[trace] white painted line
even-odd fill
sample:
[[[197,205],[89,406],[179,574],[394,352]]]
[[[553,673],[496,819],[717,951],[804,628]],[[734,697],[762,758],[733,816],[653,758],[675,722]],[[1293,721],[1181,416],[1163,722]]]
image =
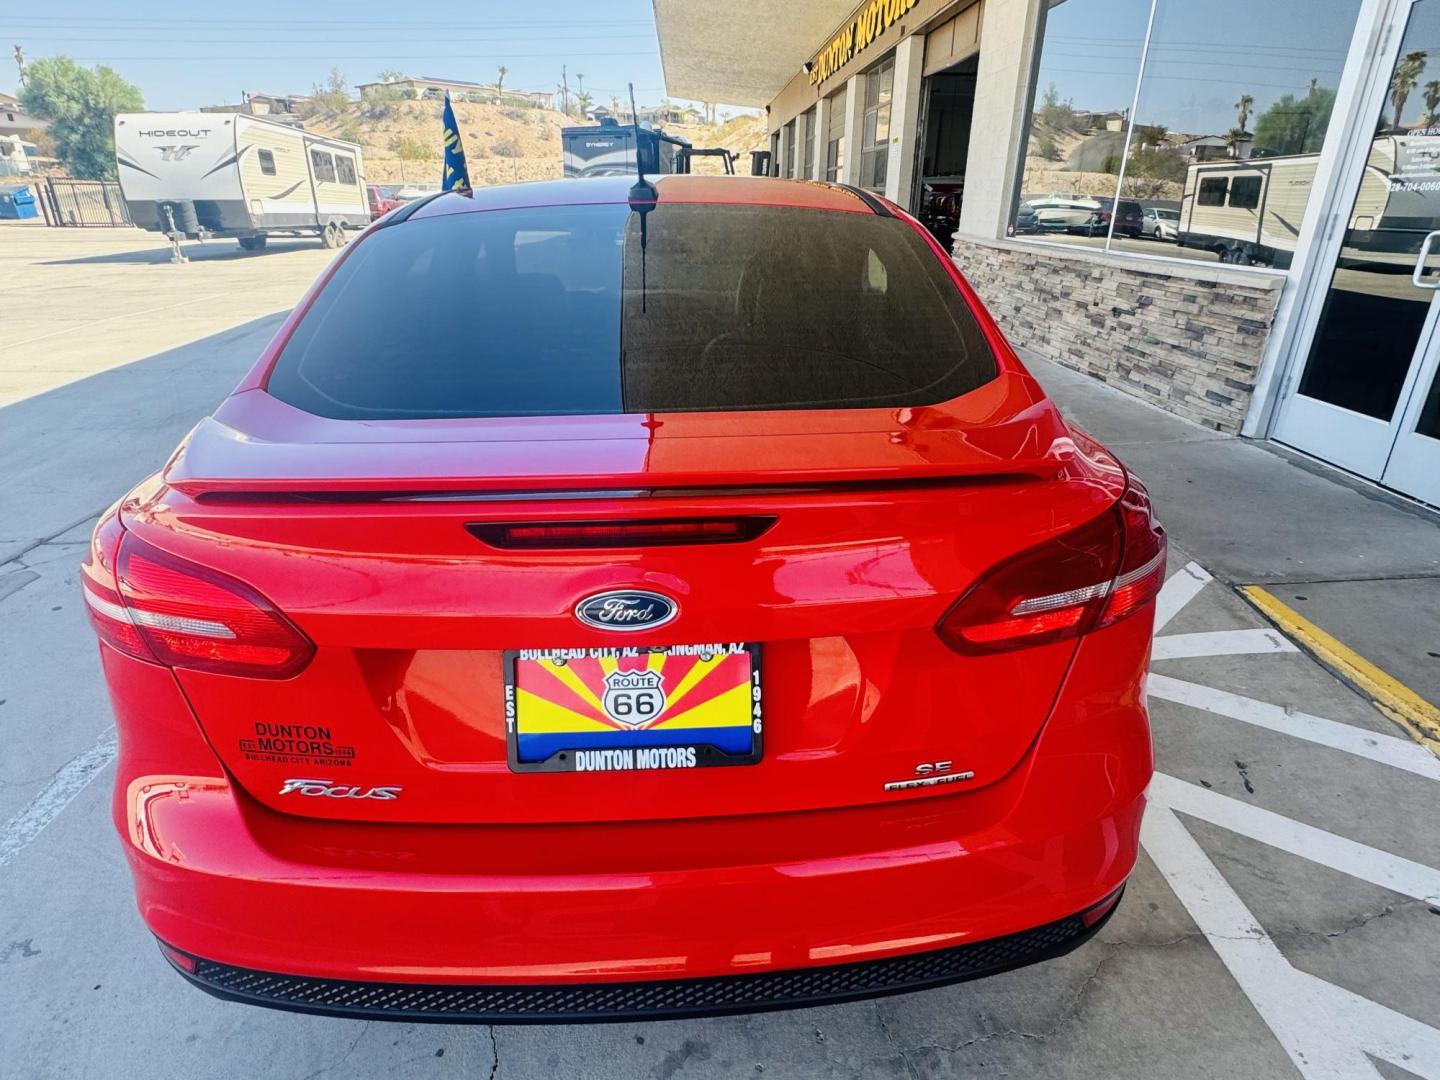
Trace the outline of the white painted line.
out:
[[[63,766],[31,802],[0,829],[0,867],[4,867],[26,846],[86,787],[88,783],[115,759],[117,751],[117,734],[113,726],[106,730],[93,746]]]
[[[1190,562],[1166,580],[1158,596],[1154,629],[1157,634],[1211,579],[1211,575],[1195,562]]]
[[[1276,629],[1262,628],[1161,636],[1153,641],[1152,660],[1167,660],[1215,656],[1299,652],[1298,648]]]
[[[1185,705],[1299,738],[1435,780],[1440,781],[1440,759],[1423,746],[1406,738],[1381,734],[1353,725],[1341,723],[1228,692],[1153,673],[1147,677],[1146,688],[1150,696]]]
[[[1159,772],[1154,775],[1149,791],[1150,804],[1185,813],[1270,846],[1368,882],[1426,902],[1440,902],[1440,870],[1394,855]]]
[[[1378,1080],[1380,1074],[1366,1057],[1368,1053],[1421,1076],[1440,1077],[1440,1030],[1294,968],[1176,816],[1175,812],[1154,804],[1144,816],[1141,837],[1146,851],[1305,1080]]]

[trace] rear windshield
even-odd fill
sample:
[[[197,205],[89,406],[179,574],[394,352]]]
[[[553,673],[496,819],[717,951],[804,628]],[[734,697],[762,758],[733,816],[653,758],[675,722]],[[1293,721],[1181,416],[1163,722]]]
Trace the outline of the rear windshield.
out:
[[[344,261],[285,346],[267,383],[270,394],[310,413],[341,419],[472,417],[915,406],[936,403],[970,391],[996,376],[996,363],[972,314],[935,256],[913,229],[898,219],[867,214],[744,205],[662,204],[643,215],[613,204],[477,212],[408,221],[372,234]]]

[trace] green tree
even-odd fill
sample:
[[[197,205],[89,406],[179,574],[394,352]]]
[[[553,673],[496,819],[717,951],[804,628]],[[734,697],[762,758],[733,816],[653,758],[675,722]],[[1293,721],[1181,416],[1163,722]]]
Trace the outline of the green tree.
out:
[[[84,179],[114,179],[117,175],[113,132],[116,113],[142,111],[144,107],[140,90],[105,65],[84,69],[68,56],[59,56],[35,61],[26,65],[26,82],[19,96],[28,113],[50,122],[49,131],[57,156],[73,176]]]
[[[1440,113],[1440,80],[1432,80],[1424,85],[1424,99],[1426,110],[1427,126],[1434,126],[1437,118],[1437,113]]]
[[[1163,125],[1151,124],[1147,125],[1137,125],[1134,133],[1137,144],[1141,147],[1158,148],[1162,146],[1168,134],[1168,129]]]
[[[1314,84],[1308,94],[1301,99],[1289,94],[1284,95],[1258,116],[1255,126],[1254,139],[1256,148],[1272,155],[1286,155],[1319,153],[1335,101],[1335,90]]]
[[[593,103],[592,96],[587,92],[582,90],[577,93],[576,97],[576,101],[580,114],[582,118],[586,116]]]
[[[1243,137],[1247,130],[1247,125],[1255,99],[1251,94],[1242,94],[1235,104],[1237,111],[1237,128]]]
[[[412,92],[409,88],[398,85],[406,77],[396,70],[387,70],[377,73],[378,85],[369,86],[362,92],[361,113],[368,119],[384,119],[396,112],[401,102],[405,101]]]
[[[406,161],[415,162],[433,160],[435,153],[432,147],[419,139],[409,136],[396,136],[389,142],[389,148],[401,162],[401,172],[402,184],[408,182],[405,166]]]
[[[1055,84],[1051,82],[1042,96],[1040,108],[1036,112],[1036,122],[1053,133],[1062,133],[1078,130],[1079,126],[1071,101],[1061,100]]]
[[[496,82],[497,96],[503,96],[503,86],[504,80],[510,70],[504,65],[499,65],[497,73],[497,78]]]
[[[1426,66],[1427,56],[1426,51],[1415,51],[1405,55],[1397,64],[1392,76],[1389,94],[1390,101],[1394,109],[1393,128],[1398,131],[1401,127],[1404,107]]]
[[[349,103],[349,90],[344,74],[337,68],[332,68],[325,85],[315,84],[312,96],[317,108],[339,113],[343,111]]]
[[[1177,151],[1149,146],[1143,146],[1132,150],[1127,168],[1127,177],[1182,183],[1186,180],[1187,164],[1184,155]]]

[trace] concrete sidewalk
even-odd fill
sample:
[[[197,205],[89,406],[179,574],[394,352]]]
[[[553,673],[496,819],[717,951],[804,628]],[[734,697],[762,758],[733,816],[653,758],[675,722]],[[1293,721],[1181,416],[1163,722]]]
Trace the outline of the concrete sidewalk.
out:
[[[1440,515],[1273,444],[1225,436],[1165,412],[1091,378],[1026,351],[1022,358],[1068,416],[1117,454],[1149,487],[1170,534],[1220,581],[1231,586],[1259,584],[1315,624],[1434,704],[1440,703]]]

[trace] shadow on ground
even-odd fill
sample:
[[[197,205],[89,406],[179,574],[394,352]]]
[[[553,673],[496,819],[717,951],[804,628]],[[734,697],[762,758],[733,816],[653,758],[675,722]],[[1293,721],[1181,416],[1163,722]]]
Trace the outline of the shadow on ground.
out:
[[[256,259],[301,250],[320,250],[319,241],[312,237],[296,237],[278,241],[272,238],[262,251],[247,251],[240,248],[237,242],[231,239],[218,239],[205,242],[187,242],[182,244],[182,251],[192,261],[226,261],[236,259]],[[39,265],[90,265],[127,264],[156,265],[169,263],[172,250],[166,245],[153,248],[46,261]]]
[[[159,468],[190,429],[217,406],[250,367],[286,316],[282,311],[126,365],[101,372],[0,408],[0,474],[7,478],[0,521],[0,563],[98,513],[140,480]]]

